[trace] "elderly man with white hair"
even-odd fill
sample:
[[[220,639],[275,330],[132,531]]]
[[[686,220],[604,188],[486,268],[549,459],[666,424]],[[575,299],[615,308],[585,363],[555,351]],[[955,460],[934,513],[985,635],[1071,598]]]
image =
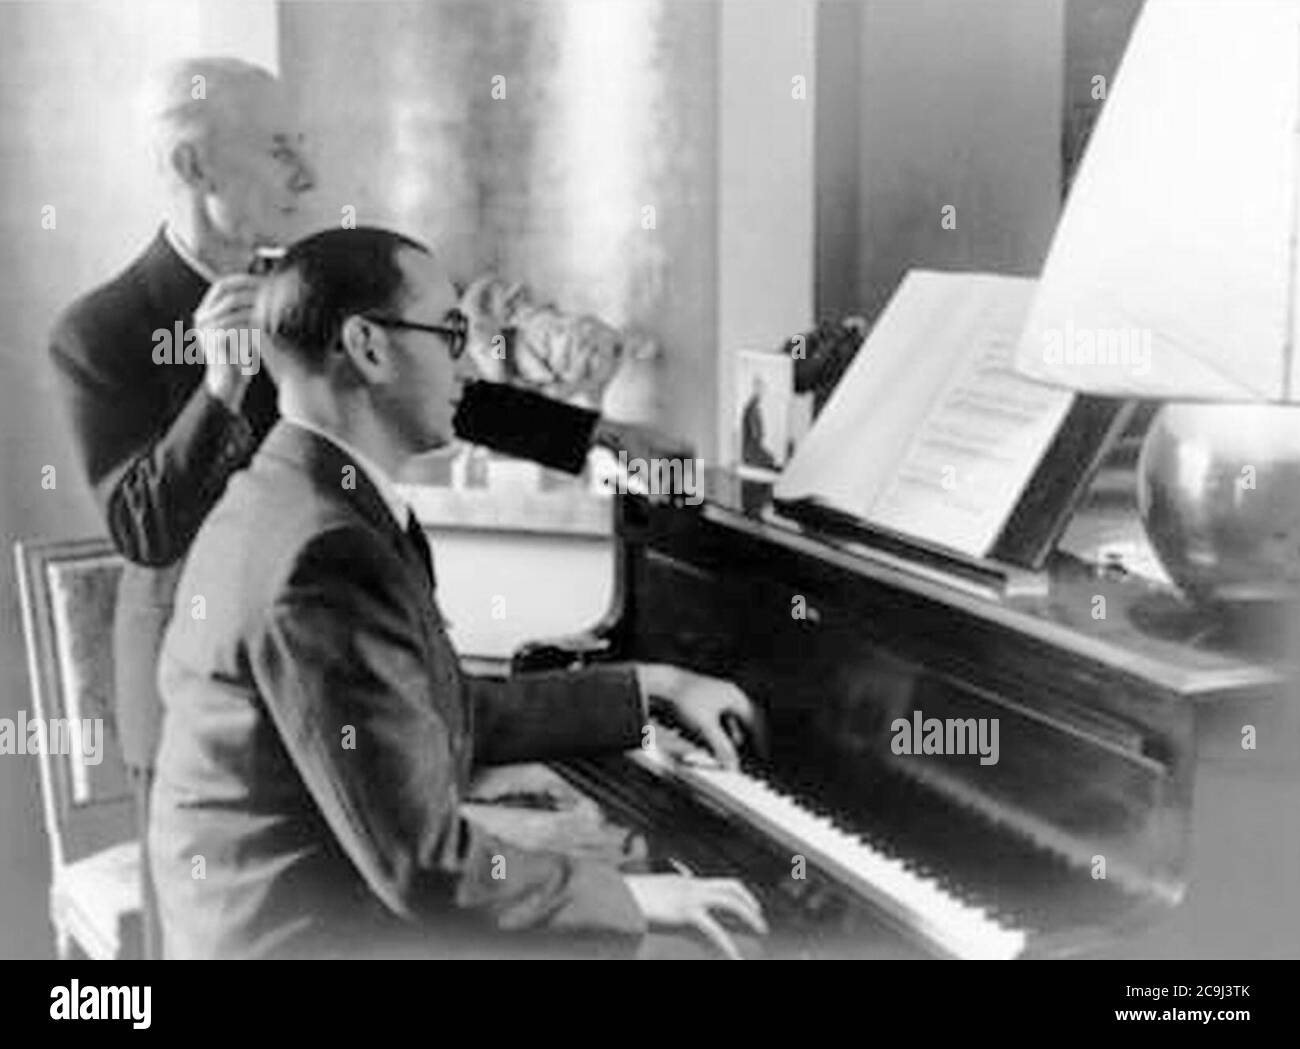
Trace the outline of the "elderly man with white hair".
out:
[[[233,472],[245,465],[276,418],[275,390],[255,363],[224,353],[185,355],[185,346],[165,344],[191,330],[249,330],[257,278],[247,272],[257,246],[287,243],[297,232],[300,198],[314,183],[280,83],[267,71],[237,59],[194,59],[170,65],[148,87],[146,112],[162,183],[162,226],[145,250],[112,280],[78,299],[61,315],[52,334],[51,353],[83,468],[116,546],[129,561],[121,579],[114,629],[118,733],[134,784],[142,842],[162,710],[155,679],[158,650],[171,614],[176,579],[191,539]],[[151,890],[146,875],[145,950],[157,953]]]

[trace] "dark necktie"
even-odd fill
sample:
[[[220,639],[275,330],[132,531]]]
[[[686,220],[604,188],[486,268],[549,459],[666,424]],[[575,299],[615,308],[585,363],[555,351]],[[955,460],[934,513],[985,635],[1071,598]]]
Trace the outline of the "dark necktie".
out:
[[[433,563],[430,546],[423,528],[412,511],[408,511],[408,519],[406,533],[408,538],[418,553],[431,581],[435,581]]]

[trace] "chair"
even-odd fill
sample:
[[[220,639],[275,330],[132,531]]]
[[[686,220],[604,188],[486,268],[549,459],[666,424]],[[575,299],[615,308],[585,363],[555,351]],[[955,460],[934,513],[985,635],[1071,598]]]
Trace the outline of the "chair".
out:
[[[141,901],[140,844],[135,832],[132,794],[118,743],[113,712],[112,627],[116,594],[123,561],[107,540],[17,542],[15,554],[33,705],[31,722],[41,719],[49,745],[40,747],[39,766],[43,812],[51,853],[50,915],[60,959],[71,957],[74,944],[93,960],[140,955]],[[74,721],[91,727],[92,735],[80,740],[66,730]],[[85,760],[96,744],[95,720],[100,726],[98,763]]]

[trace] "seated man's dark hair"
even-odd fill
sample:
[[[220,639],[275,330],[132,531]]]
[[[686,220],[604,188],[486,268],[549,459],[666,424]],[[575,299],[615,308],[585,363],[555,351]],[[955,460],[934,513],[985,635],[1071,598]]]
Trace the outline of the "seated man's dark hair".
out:
[[[405,248],[428,253],[428,248],[411,238],[379,227],[326,230],[293,243],[276,265],[259,292],[255,324],[272,343],[273,355],[287,355],[313,370],[323,369],[331,352],[338,344],[343,323],[350,314],[397,312],[406,292],[397,253]]]

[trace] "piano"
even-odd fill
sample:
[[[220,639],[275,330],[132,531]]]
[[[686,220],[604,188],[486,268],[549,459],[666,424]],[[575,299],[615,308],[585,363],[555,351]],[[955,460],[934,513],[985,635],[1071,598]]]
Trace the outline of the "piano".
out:
[[[739,877],[761,898],[772,930],[760,947],[766,957],[1268,957],[1300,954],[1300,707],[1282,663],[1155,585],[1054,554],[1038,592],[999,594],[781,517],[762,487],[719,473],[701,506],[677,506],[632,495],[615,497],[615,594],[607,616],[582,637],[527,645],[514,656],[512,673],[607,659],[669,662],[735,680],[767,718],[771,747],[728,772],[708,762],[667,760],[662,745],[680,726],[654,725],[643,748],[625,755],[568,761],[555,767],[616,820],[644,834],[654,860],[702,875]],[[932,719],[998,727],[996,763],[968,753],[898,753],[896,723]]]

